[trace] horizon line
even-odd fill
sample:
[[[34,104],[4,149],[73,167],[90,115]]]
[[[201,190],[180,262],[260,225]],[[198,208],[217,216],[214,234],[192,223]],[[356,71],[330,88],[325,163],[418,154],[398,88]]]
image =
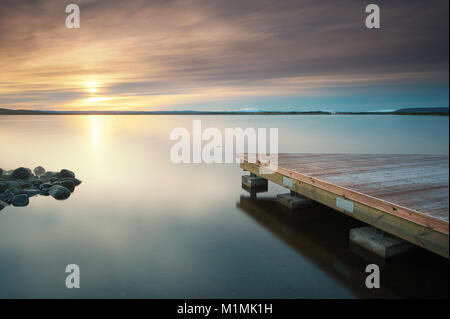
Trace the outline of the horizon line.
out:
[[[404,108],[388,110],[372,111],[340,111],[320,110],[298,111],[293,110],[289,111],[259,110],[236,110],[224,111],[182,110],[156,110],[152,111],[144,110],[44,110],[22,109],[16,109],[0,108],[0,115],[5,115],[9,114],[13,115],[28,114],[44,114],[48,115],[57,114],[65,115],[88,114],[102,114],[106,115],[113,114],[121,115],[119,114],[156,115],[182,114],[187,115],[191,114],[204,115],[209,114],[213,115],[236,114],[243,115],[247,114],[251,115],[280,114],[320,114],[325,115],[360,114],[441,114],[448,115],[449,111],[449,107],[421,107],[419,108]]]

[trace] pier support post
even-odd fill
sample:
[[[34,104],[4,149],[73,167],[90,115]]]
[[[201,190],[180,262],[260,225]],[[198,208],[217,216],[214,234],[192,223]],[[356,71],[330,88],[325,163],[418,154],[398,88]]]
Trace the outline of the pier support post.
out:
[[[308,207],[312,206],[314,201],[308,198],[291,191],[290,193],[283,194],[277,195],[277,201],[282,205],[286,207],[290,210],[294,210],[301,207]]]
[[[249,188],[267,188],[268,184],[268,181],[265,179],[256,175],[252,173],[249,175],[243,175],[242,178],[242,185],[244,185],[248,187]]]
[[[253,196],[250,197],[256,197],[256,193],[267,192],[268,190],[268,182],[267,180],[252,173],[249,175],[243,175],[242,178],[242,188],[247,191]]]
[[[355,244],[371,252],[384,259],[403,253],[407,252],[413,249],[414,245],[390,234],[377,229],[377,228],[370,226],[364,226],[366,227],[354,228],[350,230],[350,243]]]

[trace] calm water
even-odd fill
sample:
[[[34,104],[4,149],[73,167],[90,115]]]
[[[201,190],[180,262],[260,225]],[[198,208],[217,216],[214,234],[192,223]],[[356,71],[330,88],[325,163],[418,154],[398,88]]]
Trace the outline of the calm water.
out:
[[[382,289],[373,292],[365,288],[365,266],[373,260],[348,245],[348,230],[360,223],[319,205],[293,215],[275,204],[273,198],[284,190],[276,185],[269,185],[269,192],[261,194],[253,201],[241,187],[241,171],[238,164],[172,164],[168,153],[173,143],[168,137],[174,127],[192,128],[192,119],[202,119],[202,127],[279,127],[279,152],[437,154],[449,154],[449,117],[364,116],[207,116],[193,117],[171,116],[0,116],[0,167],[6,169],[43,165],[47,170],[72,169],[83,182],[67,201],[56,201],[48,197],[32,197],[29,206],[22,208],[7,207],[0,212],[0,297],[16,298],[81,297],[190,298],[240,297],[269,298],[323,298],[448,296],[448,261],[420,249],[382,264]],[[81,288],[69,290],[65,287],[65,266],[72,263],[79,264],[81,272]]]

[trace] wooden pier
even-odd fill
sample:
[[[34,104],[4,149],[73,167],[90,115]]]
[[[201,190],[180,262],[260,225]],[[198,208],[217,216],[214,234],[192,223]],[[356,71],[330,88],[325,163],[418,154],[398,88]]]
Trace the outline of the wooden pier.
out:
[[[405,240],[445,257],[449,259],[449,156],[413,155],[320,154],[279,154],[276,167],[269,169],[270,160],[260,160],[245,154],[241,156],[241,168],[316,201]]]

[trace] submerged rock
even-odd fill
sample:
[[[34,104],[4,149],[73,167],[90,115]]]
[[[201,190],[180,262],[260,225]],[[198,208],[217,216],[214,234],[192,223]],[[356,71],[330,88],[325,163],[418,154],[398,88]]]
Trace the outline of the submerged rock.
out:
[[[29,203],[29,199],[27,195],[23,194],[15,195],[12,201],[12,205],[16,207],[23,207],[28,205]]]
[[[50,195],[54,198],[58,200],[62,200],[66,199],[71,196],[69,195],[71,194],[70,190],[63,186],[59,185],[53,185],[48,191]]]

